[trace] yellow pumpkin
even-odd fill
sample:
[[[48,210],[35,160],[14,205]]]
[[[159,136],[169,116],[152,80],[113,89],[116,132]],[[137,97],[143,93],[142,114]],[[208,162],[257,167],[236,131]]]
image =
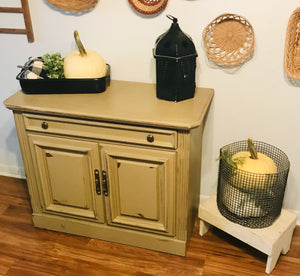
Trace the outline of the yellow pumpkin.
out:
[[[85,50],[79,38],[79,34],[76,30],[74,33],[75,40],[79,50],[74,50],[69,53],[64,59],[64,72],[65,78],[100,78],[106,76],[106,64],[104,60],[97,52],[90,50]]]
[[[246,161],[240,164],[237,164],[238,169],[244,170],[248,172],[254,173],[265,174],[269,174],[276,173],[277,171],[277,167],[273,160],[271,158],[266,155],[259,152],[257,153],[258,157],[257,159],[252,159],[249,151],[242,151],[237,153],[232,156],[233,159],[238,158],[242,158]]]
[[[243,162],[236,162],[237,169],[231,179],[231,182],[234,186],[239,187],[254,188],[253,185],[258,189],[263,189],[273,186],[275,178],[269,175],[277,174],[277,167],[275,163],[271,158],[264,154],[256,151],[252,142],[252,138],[248,138],[249,151],[242,151],[237,153],[232,156],[232,160],[243,160]],[[250,174],[243,173],[242,171],[248,172]],[[254,175],[259,174],[261,175]]]

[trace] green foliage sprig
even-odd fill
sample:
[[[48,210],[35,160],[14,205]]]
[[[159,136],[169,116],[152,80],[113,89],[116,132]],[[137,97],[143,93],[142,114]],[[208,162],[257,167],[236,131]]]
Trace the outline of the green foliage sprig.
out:
[[[244,157],[240,157],[232,158],[232,156],[229,150],[223,150],[219,158],[217,159],[219,160],[221,159],[225,161],[230,165],[236,168],[237,168],[237,165],[241,165],[245,162],[246,158]]]
[[[44,64],[46,72],[47,77],[56,79],[63,78],[64,78],[64,59],[61,55],[60,53],[47,53],[42,57]]]

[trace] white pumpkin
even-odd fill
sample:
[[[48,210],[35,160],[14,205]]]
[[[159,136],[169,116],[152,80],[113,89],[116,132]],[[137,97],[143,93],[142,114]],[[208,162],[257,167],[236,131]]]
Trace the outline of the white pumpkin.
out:
[[[234,186],[225,184],[224,188],[222,201],[229,211],[239,216],[240,217],[260,217],[266,215],[267,213],[268,212],[264,211],[262,207],[256,204],[255,199],[251,197],[251,193],[241,191],[240,189],[234,187]]]
[[[107,68],[104,60],[97,52],[90,50],[85,50],[79,38],[79,34],[76,30],[74,33],[75,40],[79,50],[74,50],[69,53],[64,59],[64,72],[65,78],[100,78],[105,76]]]

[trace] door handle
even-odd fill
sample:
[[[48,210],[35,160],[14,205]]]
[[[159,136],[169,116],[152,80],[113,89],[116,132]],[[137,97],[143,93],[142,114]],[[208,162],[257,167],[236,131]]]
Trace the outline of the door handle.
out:
[[[107,175],[106,171],[102,171],[102,186],[103,194],[106,196],[108,196],[109,192],[108,193],[108,188]]]
[[[99,170],[95,169],[94,172],[95,181],[96,193],[99,195],[101,195],[101,188],[100,183]]]

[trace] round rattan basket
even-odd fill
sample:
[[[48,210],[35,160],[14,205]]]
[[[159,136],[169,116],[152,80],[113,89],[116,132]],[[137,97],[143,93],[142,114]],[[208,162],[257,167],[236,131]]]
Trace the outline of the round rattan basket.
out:
[[[66,11],[76,12],[80,12],[85,10],[95,8],[93,7],[97,4],[98,0],[55,0],[47,0],[50,4]]]
[[[159,12],[165,8],[167,4],[168,0],[128,0],[131,5],[134,9],[140,13],[148,15],[154,14]]]
[[[300,8],[296,8],[290,17],[287,28],[286,35],[285,47],[284,60],[284,65],[286,73],[290,78],[296,79],[300,79]]]
[[[202,36],[207,56],[209,60],[221,65],[228,67],[233,67],[240,64],[253,52],[254,48],[255,38],[254,31],[250,23],[242,16],[234,14],[222,14],[213,20],[203,31]]]

